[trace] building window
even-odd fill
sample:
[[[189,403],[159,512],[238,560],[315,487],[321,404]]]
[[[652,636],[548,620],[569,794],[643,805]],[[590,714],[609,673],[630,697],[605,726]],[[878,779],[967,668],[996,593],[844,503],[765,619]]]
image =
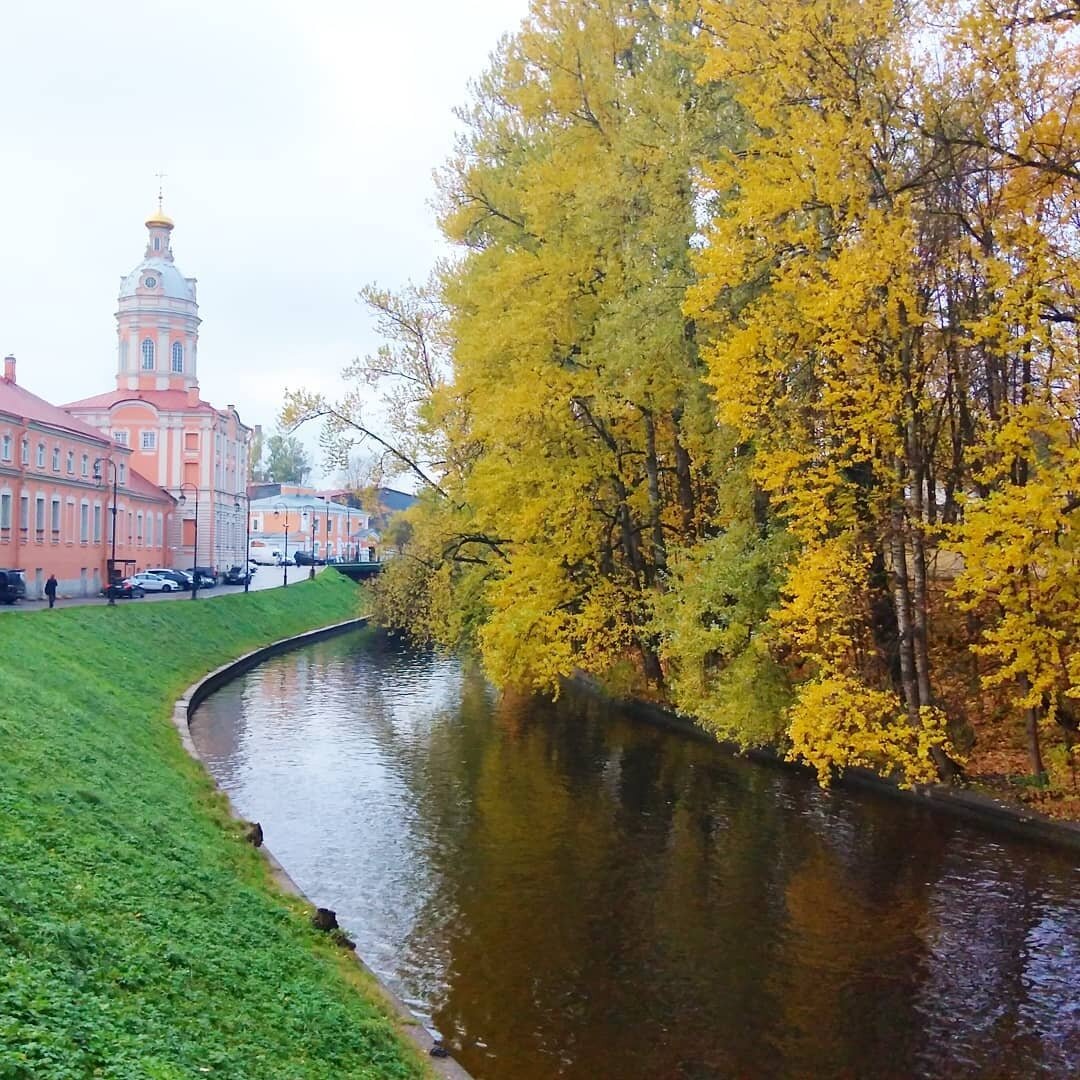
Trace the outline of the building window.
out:
[[[46,513],[45,506],[45,498],[42,494],[36,497],[35,512],[35,529],[39,536],[43,536],[45,529],[45,517]]]
[[[174,342],[172,346],[172,371],[175,373],[182,373],[184,369],[183,365],[184,355],[183,344],[180,342]]]
[[[22,531],[28,531],[29,519],[29,496],[23,494],[20,498],[20,515],[19,524]]]
[[[28,439],[24,438],[22,441],[21,452],[21,461],[24,466],[28,466],[30,462],[30,448]]]
[[[128,341],[125,339],[120,342],[119,348],[120,358],[120,366],[121,370],[126,370],[128,365]]]
[[[89,476],[89,459],[88,455],[84,453],[81,458],[81,474],[84,478]]]
[[[90,510],[89,503],[84,500],[80,506],[80,541],[85,544],[89,541],[90,531]]]
[[[126,484],[127,472],[127,468],[125,463],[120,463],[118,471],[118,484],[122,486]]]
[[[154,237],[153,246],[155,251],[160,250],[160,237],[156,236]]]
[[[100,543],[102,536],[102,507],[101,503],[95,503],[93,511],[93,543]]]
[[[60,447],[54,447],[52,454],[52,470],[59,472],[61,468],[61,451]]]
[[[141,544],[143,539],[143,514],[141,511],[136,514],[136,539],[139,544]]]
[[[157,515],[157,541],[158,545],[164,546],[165,540],[163,521],[163,515],[159,512]]]
[[[0,460],[10,461],[12,452],[12,438],[10,434],[5,434],[0,440]]]
[[[119,445],[127,447],[129,444],[129,432],[126,430],[114,430],[112,433],[113,440]]]
[[[154,343],[152,339],[147,338],[142,341],[141,348],[143,370],[153,370],[154,366]]]
[[[67,473],[70,475],[74,475],[75,471],[75,453],[73,450],[69,450],[67,454]]]
[[[58,497],[54,497],[51,501],[51,529],[54,539],[58,539],[61,531],[61,501]]]
[[[46,460],[46,448],[44,443],[39,443],[37,447],[36,462],[38,468],[45,468]]]
[[[152,451],[156,449],[156,431],[141,431],[141,449],[144,451]]]
[[[0,495],[0,530],[10,530],[11,524],[12,497],[9,492],[2,492]]]
[[[185,432],[185,436],[184,447],[186,451],[199,451],[199,432]]]

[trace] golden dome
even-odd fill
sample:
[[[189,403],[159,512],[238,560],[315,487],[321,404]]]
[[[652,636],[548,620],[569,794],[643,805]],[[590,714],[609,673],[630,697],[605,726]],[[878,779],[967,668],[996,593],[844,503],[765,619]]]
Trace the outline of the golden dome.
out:
[[[174,227],[174,222],[169,216],[165,214],[159,206],[157,210],[149,216],[145,223],[148,228],[156,226],[170,229]]]

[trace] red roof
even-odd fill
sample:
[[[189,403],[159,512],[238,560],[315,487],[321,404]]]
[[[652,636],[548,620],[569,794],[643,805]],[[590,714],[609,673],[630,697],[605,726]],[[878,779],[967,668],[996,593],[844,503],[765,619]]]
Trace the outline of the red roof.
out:
[[[187,392],[182,390],[116,390],[70,403],[64,406],[65,409],[108,409],[117,404],[128,401],[144,401],[154,406],[160,411],[202,411],[219,412],[212,405],[200,399],[195,405],[189,405]]]
[[[112,446],[112,440],[99,430],[77,419],[60,407],[53,405],[13,382],[0,377],[0,411],[78,435],[108,447]]]

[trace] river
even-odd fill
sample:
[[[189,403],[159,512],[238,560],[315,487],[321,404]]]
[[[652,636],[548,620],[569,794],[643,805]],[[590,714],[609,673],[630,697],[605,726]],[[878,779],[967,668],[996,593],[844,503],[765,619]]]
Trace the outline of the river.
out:
[[[333,908],[365,959],[447,1043],[473,1076],[495,1080],[702,1080],[706,1078],[1074,1077],[1080,1075],[1080,867],[1072,853],[1023,844],[915,806],[842,790],[823,791],[797,774],[732,759],[707,743],[639,723],[586,695],[565,695],[556,703],[496,694],[475,670],[362,631],[273,659],[212,696],[196,713],[191,729],[203,758],[240,813],[262,824],[268,845],[315,904]]]

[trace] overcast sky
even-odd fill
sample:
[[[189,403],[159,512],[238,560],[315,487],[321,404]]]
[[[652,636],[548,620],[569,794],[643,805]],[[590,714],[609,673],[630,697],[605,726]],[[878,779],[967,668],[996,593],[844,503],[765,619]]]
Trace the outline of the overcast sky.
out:
[[[203,397],[220,407],[235,403],[245,421],[272,428],[286,385],[335,389],[343,364],[374,347],[371,324],[354,298],[363,284],[375,281],[391,287],[424,279],[441,250],[432,209],[432,172],[450,154],[456,123],[451,109],[467,100],[467,83],[483,71],[500,36],[517,28],[528,0],[411,0],[397,4],[372,0],[189,0],[177,3],[53,0],[49,4],[6,3],[0,40],[0,351],[17,355],[19,383],[59,404],[113,389],[116,361],[114,316],[120,278],[141,261],[146,241],[145,219],[156,205],[157,173],[164,170],[165,210],[176,221],[172,245],[178,268],[197,279],[201,318],[198,376]]]

